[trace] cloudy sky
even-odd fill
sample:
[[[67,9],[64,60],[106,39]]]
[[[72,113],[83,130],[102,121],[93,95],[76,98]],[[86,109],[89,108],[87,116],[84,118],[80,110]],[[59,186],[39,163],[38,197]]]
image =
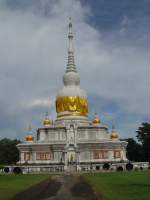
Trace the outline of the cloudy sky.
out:
[[[68,19],[71,15],[73,22],[73,29],[75,37],[75,49],[76,65],[80,74],[81,82],[81,87],[87,91],[89,99],[90,109],[90,118],[92,119],[95,112],[99,113],[102,122],[110,127],[113,119],[117,129],[120,133],[122,137],[135,137],[135,132],[140,124],[145,121],[150,121],[150,25],[150,15],[149,11],[150,5],[150,0],[112,0],[79,0],[0,0],[0,138],[6,137],[23,139],[27,131],[28,124],[32,124],[34,130],[41,125],[41,121],[47,109],[52,119],[56,118],[55,109],[55,97],[57,93],[62,87],[62,76],[66,68],[67,56],[67,43]]]

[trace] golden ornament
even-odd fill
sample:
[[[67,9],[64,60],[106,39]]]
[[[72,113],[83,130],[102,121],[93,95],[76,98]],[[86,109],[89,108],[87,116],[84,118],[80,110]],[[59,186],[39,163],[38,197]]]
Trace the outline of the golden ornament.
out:
[[[61,96],[63,97],[58,97],[56,100],[56,110],[59,115],[59,113],[68,112],[72,112],[70,113],[63,114],[63,115],[74,116],[72,115],[81,116],[87,116],[88,114],[88,102],[87,98],[82,98],[78,96]]]
[[[119,139],[119,136],[117,132],[112,132],[110,137],[112,138],[110,139]]]
[[[30,134],[28,135],[27,135],[25,139],[26,139],[27,142],[30,142],[34,140],[34,137]]]

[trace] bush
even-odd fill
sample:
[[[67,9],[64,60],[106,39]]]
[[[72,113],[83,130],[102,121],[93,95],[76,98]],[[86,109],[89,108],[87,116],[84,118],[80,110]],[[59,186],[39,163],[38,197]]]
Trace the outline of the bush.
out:
[[[4,165],[0,165],[0,169],[4,169]]]
[[[108,163],[104,163],[103,168],[105,170],[109,170],[110,166],[110,164]]]
[[[22,172],[21,168],[17,167],[16,166],[13,170],[13,173],[16,174],[22,174]]]
[[[5,173],[9,173],[10,171],[11,170],[7,167],[5,167],[4,170]]]
[[[133,164],[131,164],[130,162],[126,164],[126,168],[129,172],[130,171],[133,169]]]
[[[120,167],[117,167],[117,171],[119,172],[123,171],[123,167],[122,166],[118,166]]]

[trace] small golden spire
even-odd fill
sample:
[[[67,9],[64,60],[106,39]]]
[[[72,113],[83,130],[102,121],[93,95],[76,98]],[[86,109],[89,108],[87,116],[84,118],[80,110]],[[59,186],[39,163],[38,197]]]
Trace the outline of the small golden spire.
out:
[[[97,113],[95,113],[95,117],[93,121],[93,125],[100,125],[101,122],[99,117]]]
[[[27,130],[28,132],[28,133],[25,138],[26,141],[29,142],[33,142],[34,139],[32,131],[32,127],[30,123]]]
[[[32,125],[30,123],[27,130],[29,131],[27,132],[32,132]]]
[[[112,132],[110,136],[111,139],[114,140],[118,140],[119,139],[119,135],[117,131],[115,130],[115,126],[114,121],[113,119],[112,126]]]
[[[118,140],[119,138],[119,134],[116,132],[112,132],[110,137],[111,137],[112,140]]]
[[[45,117],[45,119],[43,121],[43,125],[44,127],[48,127],[52,124],[48,116],[48,112],[46,112]]]

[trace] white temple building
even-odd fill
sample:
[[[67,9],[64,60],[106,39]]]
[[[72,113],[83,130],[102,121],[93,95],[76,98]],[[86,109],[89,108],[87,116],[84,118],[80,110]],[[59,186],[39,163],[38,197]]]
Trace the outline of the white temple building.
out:
[[[43,127],[38,128],[35,136],[33,136],[31,129],[26,137],[26,141],[17,145],[20,153],[20,159],[18,163],[24,166],[28,165],[35,169],[42,166],[52,171],[61,170],[65,171],[68,170],[82,170],[97,169],[105,163],[111,164],[114,163],[127,162],[126,151],[127,142],[119,139],[119,134],[113,129],[110,133],[106,126],[101,122],[97,113],[92,121],[88,119],[88,100],[86,92],[80,88],[80,77],[75,64],[74,57],[72,23],[70,20],[69,25],[69,31],[68,38],[69,42],[68,53],[68,61],[66,70],[63,79],[63,88],[58,93],[56,97],[56,108],[57,116],[56,120],[52,122],[46,114],[45,118],[43,122]]]

